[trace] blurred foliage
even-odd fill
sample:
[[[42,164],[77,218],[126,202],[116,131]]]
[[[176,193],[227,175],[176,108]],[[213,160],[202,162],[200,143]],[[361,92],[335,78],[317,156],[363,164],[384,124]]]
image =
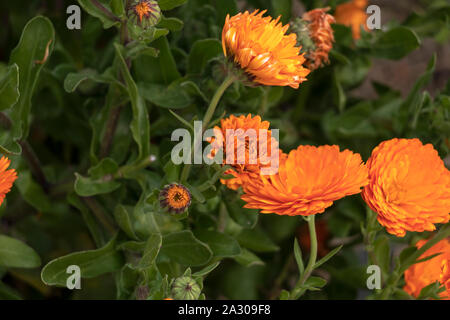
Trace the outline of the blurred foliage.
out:
[[[218,181],[219,166],[193,165],[188,184],[194,199],[188,213],[178,218],[163,212],[157,200],[158,192],[165,184],[180,180],[182,167],[170,162],[170,152],[175,143],[170,141],[172,131],[202,117],[211,98],[224,76],[217,63],[223,56],[220,38],[225,15],[239,12],[235,0],[160,0],[163,17],[157,26],[144,31],[127,23],[123,0],[98,1],[119,19],[114,20],[89,1],[79,1],[82,9],[82,30],[67,30],[65,9],[74,1],[1,1],[0,56],[0,151],[10,157],[20,177],[0,208],[0,298],[11,299],[69,298],[74,299],[139,299],[139,288],[146,287],[150,290],[144,298],[161,299],[169,296],[172,280],[183,275],[193,276],[208,299],[254,299],[277,298],[282,288],[291,289],[298,274],[292,243],[300,226],[305,223],[299,218],[257,214],[256,210],[243,209],[239,194],[226,189]],[[215,119],[223,114],[259,114],[275,128],[280,128],[280,145],[285,152],[301,144],[334,144],[359,152],[365,161],[378,142],[395,137],[416,138],[434,145],[443,159],[450,154],[450,83],[433,97],[423,90],[432,78],[437,61],[433,57],[407,97],[382,83],[371,83],[378,96],[373,100],[356,98],[349,92],[364,82],[376,59],[401,59],[420,46],[425,37],[448,44],[450,8],[448,1],[425,2],[403,22],[393,21],[383,26],[383,30],[362,33],[362,38],[354,43],[349,27],[334,25],[336,43],[330,55],[331,64],[312,73],[298,90],[280,87],[245,87],[237,83],[227,91],[216,110]],[[373,244],[386,276],[392,268],[390,249],[409,245],[417,235],[410,234],[404,239],[388,237],[384,230],[361,229],[369,215],[359,195],[339,201],[318,218],[326,220],[330,233],[330,250],[343,242],[344,248],[317,271],[329,282],[321,291],[310,291],[303,297],[318,299],[354,299],[366,296],[366,258],[361,248],[363,237],[378,232]],[[291,0],[247,0],[238,7],[267,9],[272,16],[282,15],[285,23],[294,17]],[[73,264],[81,265],[83,290],[65,290],[66,267]],[[307,9],[328,5],[334,8],[340,1],[303,1]],[[311,278],[311,287],[323,287],[322,278]],[[438,289],[430,287],[423,297],[432,296]],[[395,291],[400,299],[406,294]]]

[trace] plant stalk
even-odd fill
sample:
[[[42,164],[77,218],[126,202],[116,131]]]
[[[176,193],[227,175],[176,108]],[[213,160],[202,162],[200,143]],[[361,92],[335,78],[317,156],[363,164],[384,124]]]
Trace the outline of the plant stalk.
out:
[[[311,214],[307,219],[310,237],[310,241],[311,243],[309,260],[307,266],[304,271],[292,292],[291,291],[290,300],[296,300],[303,295],[306,290],[303,286],[306,281],[310,276],[314,268],[316,262],[317,256],[317,239],[315,225],[315,216]]]

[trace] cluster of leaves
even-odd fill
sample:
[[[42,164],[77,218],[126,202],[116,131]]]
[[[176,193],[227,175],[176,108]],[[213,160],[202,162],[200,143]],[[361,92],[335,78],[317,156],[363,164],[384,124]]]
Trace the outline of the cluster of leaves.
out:
[[[189,177],[184,183],[192,192],[193,204],[183,216],[170,215],[160,208],[157,194],[165,184],[181,180],[183,166],[174,165],[170,160],[171,132],[181,126],[191,129],[193,120],[201,119],[211,98],[224,76],[219,63],[223,57],[220,35],[225,16],[239,11],[235,0],[159,0],[163,15],[158,25],[144,30],[127,20],[125,0],[97,0],[103,9],[89,0],[77,0],[83,11],[82,30],[67,30],[65,9],[71,1],[57,1],[42,8],[39,1],[31,1],[26,10],[21,5],[7,2],[8,28],[3,28],[0,46],[0,151],[10,157],[19,177],[0,210],[1,225],[0,248],[0,298],[77,298],[161,299],[169,297],[172,280],[183,275],[193,276],[208,298],[252,299],[277,297],[304,269],[300,250],[295,240],[294,251],[291,242],[302,222],[299,218],[257,214],[257,210],[244,209],[239,193],[228,190],[217,181],[225,168],[203,165],[193,166]],[[375,58],[400,59],[419,47],[423,37],[434,37],[440,41],[447,41],[449,6],[445,1],[422,13],[410,16],[404,24],[392,23],[375,32],[362,32],[362,39],[355,43],[348,27],[334,25],[336,44],[331,53],[331,64],[311,74],[299,90],[280,87],[246,87],[236,83],[225,94],[216,111],[215,122],[224,114],[258,113],[275,128],[281,128],[280,144],[285,151],[303,144],[337,144],[361,153],[365,160],[380,141],[396,137],[417,137],[434,145],[444,158],[450,151],[450,85],[434,98],[422,90],[432,77],[436,60],[434,56],[407,97],[381,83],[372,83],[379,97],[372,100],[357,99],[347,94],[365,80]],[[366,209],[359,196],[339,200],[324,216],[333,237],[346,243],[338,255],[324,264],[340,247],[315,264],[331,276],[328,285],[323,278],[310,277],[304,285],[308,298],[355,298],[366,282],[366,264],[358,259],[355,247],[367,239],[386,276],[391,272],[391,249],[398,241],[381,233],[378,227],[366,222]],[[248,0],[244,8],[267,8],[272,17],[282,13],[284,23],[292,18],[292,0]],[[82,290],[69,291],[65,288],[70,264],[81,266]],[[408,249],[400,258],[396,274],[414,262],[415,249]],[[321,6],[321,1],[303,1],[308,9]],[[436,294],[430,287],[424,297]],[[401,242],[411,243],[411,235]],[[342,1],[332,1],[332,8]]]

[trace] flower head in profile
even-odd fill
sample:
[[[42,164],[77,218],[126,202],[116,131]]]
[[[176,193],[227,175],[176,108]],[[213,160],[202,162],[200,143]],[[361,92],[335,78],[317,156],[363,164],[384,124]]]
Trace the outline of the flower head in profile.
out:
[[[274,20],[270,17],[263,17],[265,10],[260,12],[256,10],[251,13],[247,11],[231,17],[227,15],[224,27],[222,33],[222,45],[225,56],[242,70],[251,82],[264,85],[273,86],[289,86],[294,88],[298,88],[300,83],[306,80],[306,76],[311,72],[303,66],[305,59],[302,53],[300,55],[300,48],[296,47],[297,39],[294,33],[287,35],[285,34],[290,25],[282,26],[278,19]]]
[[[8,168],[10,164],[10,160],[7,158],[3,156],[0,160],[0,205],[2,204],[4,200],[6,195],[10,190],[14,182],[17,178],[17,174],[15,170],[13,169],[6,169]]]
[[[439,281],[447,289],[440,294],[440,299],[450,299],[450,270],[448,269],[450,260],[450,238],[448,238],[440,241],[422,254],[419,258],[419,260],[435,254],[441,253],[440,254],[428,260],[414,264],[407,269],[404,274],[405,282],[404,291],[417,298],[423,288],[437,281]],[[424,239],[417,242],[416,246],[419,250],[428,241]]]
[[[297,18],[291,25],[292,30],[297,34],[297,44],[302,47],[302,52],[305,52],[306,66],[311,70],[315,70],[327,63],[329,63],[328,52],[332,49],[334,40],[333,30],[331,24],[335,22],[334,16],[327,14],[330,8],[326,8],[319,8],[306,12],[301,18]]]
[[[128,14],[131,18],[135,20],[138,24],[144,27],[154,26],[158,23],[161,17],[161,11],[157,1],[153,0],[134,0],[129,9]]]
[[[431,144],[423,145],[419,139],[394,139],[383,142],[373,150],[372,154],[367,163],[369,171],[369,183],[362,193],[363,198],[373,211],[377,212],[379,223],[385,227],[389,233],[402,237],[409,231],[423,232],[435,230],[435,223],[447,223],[450,218],[450,173]]]
[[[361,35],[360,27],[363,26],[366,31],[369,30],[366,23],[367,17],[365,10],[367,4],[367,0],[353,0],[350,2],[344,3],[337,6],[335,12],[334,16],[337,23],[345,25],[351,27],[352,33],[354,39],[359,39]]]
[[[162,189],[159,196],[160,200],[160,204],[162,208],[166,208],[170,212],[180,214],[186,211],[186,209],[190,206],[191,202],[191,195],[188,189],[181,184],[173,183],[172,184],[165,186],[163,190]]]
[[[360,193],[362,188],[367,184],[367,169],[363,163],[360,155],[347,150],[340,151],[338,146],[316,146],[301,146],[290,152],[286,159],[281,159],[278,174],[267,176],[260,175],[260,179],[250,179],[243,184],[244,194],[241,198],[246,202],[245,208],[261,209],[261,213],[273,213],[293,216],[298,215],[307,216],[324,212],[326,208],[331,206],[334,201],[346,196]]]
[[[221,179],[221,182],[231,189],[236,190],[249,178],[259,178],[260,170],[274,164],[274,160],[279,162],[279,158],[282,154],[278,147],[278,141],[272,136],[272,132],[269,128],[270,124],[268,121],[262,121],[261,116],[241,115],[237,117],[232,114],[229,118],[221,119],[221,126],[214,126],[214,137],[210,141],[212,148],[211,157],[215,157],[219,150],[222,151],[223,162],[233,167],[225,172],[226,175],[231,175],[230,179]]]

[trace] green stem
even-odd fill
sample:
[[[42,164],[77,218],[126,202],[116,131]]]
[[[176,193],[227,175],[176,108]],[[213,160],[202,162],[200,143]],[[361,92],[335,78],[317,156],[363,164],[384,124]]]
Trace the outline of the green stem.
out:
[[[228,87],[235,81],[235,77],[232,75],[228,75],[222,83],[217,89],[212,99],[204,116],[202,123],[203,123],[202,128],[202,133],[207,129],[210,122],[213,116],[217,106],[221,98]],[[190,164],[185,164],[182,171],[180,179],[181,183],[185,182],[188,179],[192,165]],[[191,152],[195,148],[191,147]]]
[[[203,119],[203,132],[205,131],[208,126],[210,121],[213,116],[217,106],[222,96],[227,88],[235,81],[235,77],[233,75],[229,75],[217,89],[212,99]]]
[[[295,300],[299,298],[307,290],[303,287],[302,287],[311,274],[314,268],[316,262],[317,256],[317,239],[315,227],[315,216],[311,214],[307,219],[310,236],[311,247],[310,248],[310,254],[308,264],[296,285],[291,294],[290,297],[291,300]]]

